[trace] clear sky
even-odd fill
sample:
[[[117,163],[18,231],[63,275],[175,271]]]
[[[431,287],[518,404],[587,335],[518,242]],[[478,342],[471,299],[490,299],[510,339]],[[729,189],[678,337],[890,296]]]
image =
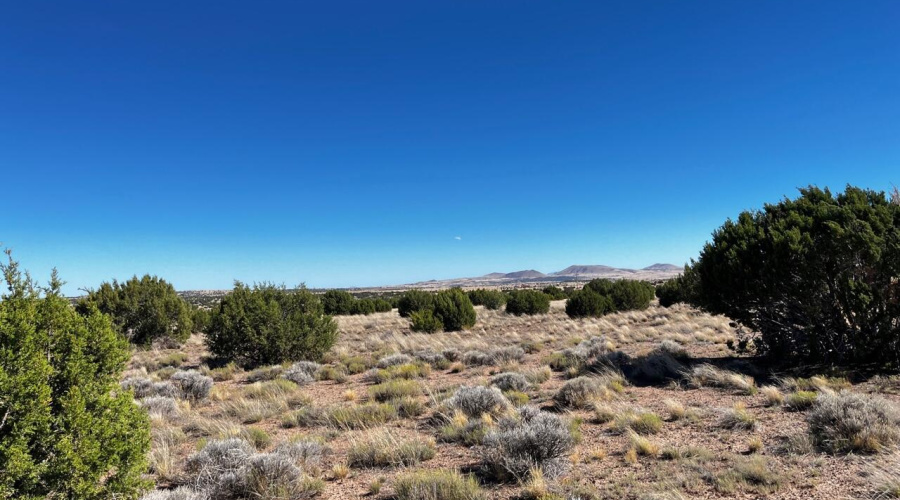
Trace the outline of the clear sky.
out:
[[[641,267],[657,262],[681,264],[695,256],[712,231],[726,219],[812,184],[840,189],[848,183],[884,190],[900,179],[900,2],[890,1],[470,1],[39,1],[2,1],[0,21],[0,239],[41,280],[56,265],[70,292],[134,274],[157,273],[182,289],[229,288],[233,279],[272,281],[321,287],[388,284],[534,268],[548,273],[576,263]]]

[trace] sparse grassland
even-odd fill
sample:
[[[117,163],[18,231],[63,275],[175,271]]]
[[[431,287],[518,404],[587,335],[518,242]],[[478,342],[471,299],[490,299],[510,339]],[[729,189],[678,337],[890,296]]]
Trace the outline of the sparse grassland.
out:
[[[277,487],[294,498],[455,499],[497,499],[804,498],[814,499],[855,498],[898,491],[895,474],[875,460],[860,460],[856,452],[888,454],[896,446],[895,415],[886,405],[897,404],[899,390],[886,377],[862,386],[834,377],[778,378],[755,370],[726,346],[736,335],[727,318],[708,315],[682,305],[574,319],[566,315],[564,301],[554,301],[548,314],[518,316],[477,306],[477,321],[469,331],[418,333],[396,311],[337,317],[339,339],[320,365],[304,362],[243,370],[235,365],[211,366],[200,337],[193,337],[179,349],[136,350],[124,379],[151,415],[153,431],[150,474],[160,488],[198,488],[217,470],[233,470],[241,491],[221,491],[237,498],[278,498]],[[219,463],[216,453],[227,450],[242,457],[241,464]],[[828,399],[847,393],[880,393],[880,399]],[[154,498],[183,498],[158,492]],[[828,426],[840,415],[840,428]]]

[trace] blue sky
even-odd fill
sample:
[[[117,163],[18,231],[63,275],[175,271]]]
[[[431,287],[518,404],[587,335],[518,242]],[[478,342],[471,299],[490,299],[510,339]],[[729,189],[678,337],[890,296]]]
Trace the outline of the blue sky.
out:
[[[0,239],[40,279],[58,266],[69,292],[133,274],[156,273],[183,289],[230,287],[232,280],[265,280],[322,287],[387,284],[533,268],[549,273],[575,263],[641,267],[657,262],[685,263],[724,220],[812,184],[840,189],[848,183],[885,190],[900,180],[900,5],[896,1],[620,1],[234,2],[178,2],[4,2],[0,24]]]

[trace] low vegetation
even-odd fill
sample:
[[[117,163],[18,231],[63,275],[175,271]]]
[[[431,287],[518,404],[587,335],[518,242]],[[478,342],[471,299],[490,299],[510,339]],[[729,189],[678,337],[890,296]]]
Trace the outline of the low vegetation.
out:
[[[256,285],[250,287],[238,282],[231,293],[224,297],[213,313],[209,330],[206,335],[207,346],[211,354],[224,361],[232,361],[244,367],[253,367],[292,361],[320,359],[334,343],[337,337],[337,327],[330,316],[325,315],[323,307],[318,297],[304,289],[291,291],[272,285]]]
[[[193,314],[191,308],[176,292],[171,284],[155,276],[146,275],[141,278],[134,277],[122,283],[115,281],[102,283],[98,289],[92,290],[77,303],[77,310],[83,314],[88,314],[95,309],[110,316],[117,330],[135,344],[148,345],[155,341],[163,341],[167,340],[177,343],[185,342],[193,330]]]
[[[506,312],[515,315],[527,315],[544,314],[548,312],[550,307],[550,297],[539,290],[515,290],[510,292],[506,304]]]
[[[128,343],[114,328],[109,317],[101,313],[94,304],[86,305],[79,314],[60,293],[62,283],[54,272],[47,287],[38,287],[19,267],[8,252],[9,262],[0,265],[7,291],[0,299],[0,452],[0,498],[37,498],[54,497],[96,499],[135,495],[147,485],[142,475],[146,467],[150,441],[149,419],[147,413],[133,403],[130,392],[117,390],[119,379],[128,357]]]

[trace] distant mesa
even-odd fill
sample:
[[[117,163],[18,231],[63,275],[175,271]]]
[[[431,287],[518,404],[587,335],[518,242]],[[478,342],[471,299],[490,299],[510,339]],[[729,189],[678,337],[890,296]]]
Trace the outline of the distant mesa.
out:
[[[553,276],[603,276],[613,274],[620,274],[623,272],[635,272],[630,269],[620,269],[602,265],[572,265],[560,271],[550,274]]]
[[[545,274],[535,270],[524,270],[522,271],[507,273],[502,277],[509,279],[525,279],[542,278],[547,276]]]
[[[660,271],[667,272],[682,271],[682,267],[670,264],[662,263],[657,263],[650,266],[644,268],[641,270],[648,271]]]

